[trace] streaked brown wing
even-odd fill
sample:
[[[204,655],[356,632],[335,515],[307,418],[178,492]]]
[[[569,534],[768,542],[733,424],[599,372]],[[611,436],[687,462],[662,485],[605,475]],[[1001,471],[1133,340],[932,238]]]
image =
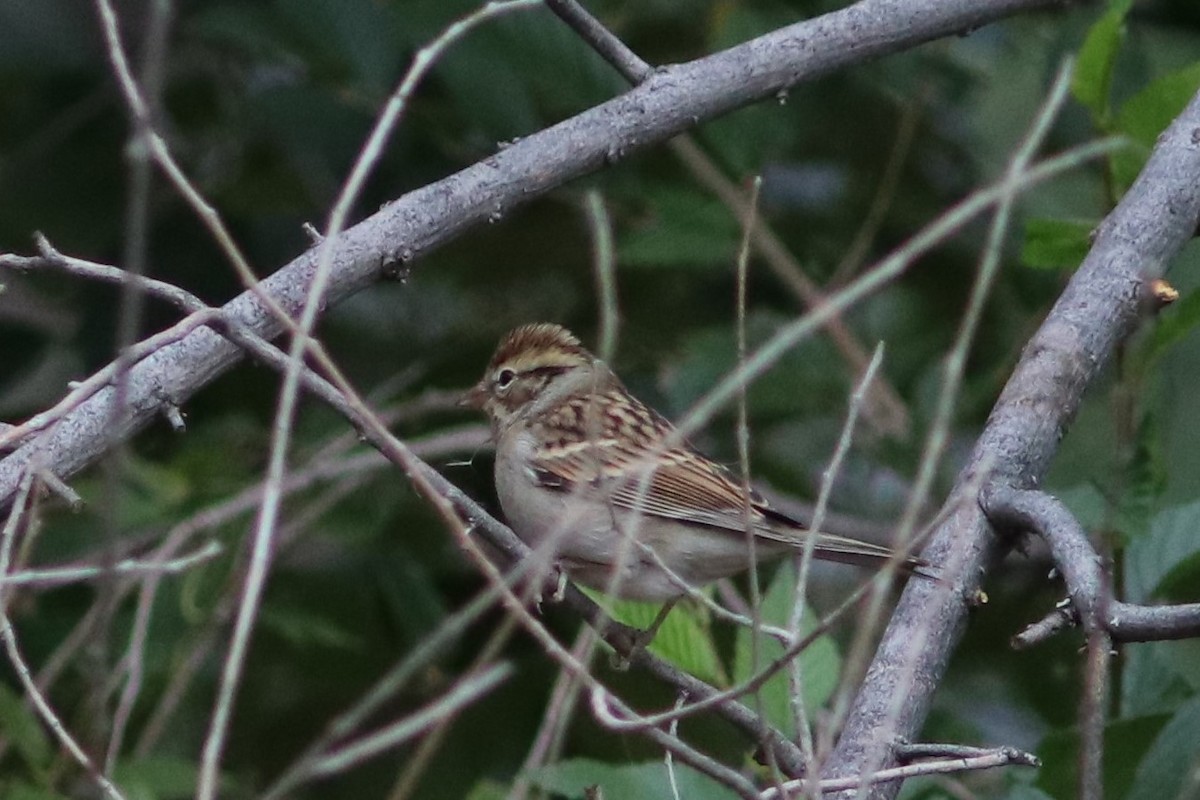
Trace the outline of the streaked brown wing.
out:
[[[543,486],[568,491],[600,490],[618,507],[645,513],[738,531],[743,529],[744,500],[740,484],[729,470],[692,450],[685,442],[663,450],[664,443],[674,432],[673,426],[656,412],[623,394],[619,386],[596,398],[571,397],[543,417],[540,439],[548,444],[541,457],[535,460],[534,468]],[[764,500],[755,492],[751,492],[751,516],[756,528],[765,527]],[[761,534],[784,541],[795,541],[762,529]]]
[[[693,450],[685,442],[663,450],[663,444],[675,429],[666,419],[626,394],[619,384],[592,398],[571,397],[543,417],[539,439],[547,443],[542,456],[534,460],[534,472],[543,487],[568,492],[600,491],[616,507],[740,533],[745,529],[744,500],[741,484],[730,470]],[[751,520],[757,537],[799,548],[811,533],[803,524],[770,507],[766,500],[751,489]],[[817,533],[816,555],[823,559],[875,566],[892,558],[893,551],[885,546],[826,533]],[[920,573],[925,565],[919,559],[907,558],[905,566]]]

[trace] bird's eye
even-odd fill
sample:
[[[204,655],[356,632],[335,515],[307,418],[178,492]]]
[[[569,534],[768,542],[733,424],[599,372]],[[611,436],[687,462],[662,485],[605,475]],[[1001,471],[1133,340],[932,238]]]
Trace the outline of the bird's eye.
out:
[[[506,389],[511,385],[515,378],[515,373],[512,369],[504,368],[499,371],[497,375],[496,382],[499,389]]]

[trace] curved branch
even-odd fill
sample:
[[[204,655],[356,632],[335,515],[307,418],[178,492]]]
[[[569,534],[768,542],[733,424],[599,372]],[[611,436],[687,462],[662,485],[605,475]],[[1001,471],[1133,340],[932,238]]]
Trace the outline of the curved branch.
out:
[[[938,37],[966,32],[1010,15],[1061,4],[1056,0],[863,0],[848,8],[792,25],[717,54],[657,71],[634,90],[513,144],[458,173],[407,194],[338,236],[333,244],[332,275],[325,297],[331,306],[377,280],[408,268],[411,261],[470,229],[573,179],[606,166],[684,130],[794,85],[852,64],[904,50]],[[97,393],[48,432],[0,461],[0,508],[10,503],[25,465],[37,451],[50,471],[65,478],[91,463],[108,448],[145,426],[167,403],[178,405],[241,359],[241,348],[210,330],[198,330],[130,368],[126,390],[128,408],[116,414],[112,388]],[[301,308],[316,265],[317,251],[314,247],[264,280],[260,286],[292,315]],[[222,313],[262,338],[280,334],[281,324],[250,291],[225,304]]]
[[[1050,619],[1078,621],[1089,634],[1100,630],[1118,641],[1131,642],[1186,638],[1200,636],[1200,603],[1157,606],[1138,605],[1117,600],[1113,595],[1112,586],[1101,557],[1094,548],[1080,523],[1060,500],[1044,492],[993,486],[981,497],[985,511],[993,522],[1017,527],[1034,532],[1049,544],[1053,560],[1068,587],[1070,609],[1058,608]],[[1021,638],[1022,644],[1027,644],[1032,635]]]

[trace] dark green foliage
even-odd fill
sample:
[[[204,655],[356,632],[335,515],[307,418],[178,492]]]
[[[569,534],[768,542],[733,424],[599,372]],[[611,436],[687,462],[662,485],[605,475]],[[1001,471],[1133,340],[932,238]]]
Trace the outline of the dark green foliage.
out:
[[[1000,177],[1064,56],[1078,54],[1073,93],[1045,148],[1054,153],[1101,134],[1126,137],[1129,147],[1023,197],[969,367],[931,503],[939,503],[1022,347],[1087,249],[1089,233],[1133,180],[1163,127],[1200,86],[1200,22],[1192,2],[1114,3],[1028,17],[832,74],[693,131],[716,167],[736,186],[764,173],[761,214],[811,279],[829,292],[847,283],[975,188]],[[595,344],[599,315],[582,191],[599,189],[614,220],[621,324],[615,365],[635,393],[677,418],[736,364],[733,265],[742,231],[736,217],[663,146],[537,200],[419,260],[405,282],[372,286],[329,312],[318,331],[337,362],[379,409],[406,408],[392,428],[413,443],[472,421],[445,403],[414,411],[414,400],[476,380],[498,335],[517,323],[553,319]],[[176,2],[157,123],[184,170],[224,218],[257,273],[265,276],[306,249],[305,221],[321,228],[377,113],[421,46],[475,4],[466,0],[265,0],[258,2]],[[342,711],[477,595],[484,582],[396,468],[352,460],[366,456],[338,416],[305,402],[288,463],[300,474],[323,452],[354,471],[329,469],[284,502],[283,529],[232,723],[222,797],[255,797]],[[1127,600],[1197,601],[1200,447],[1195,400],[1200,391],[1200,248],[1192,246],[1168,269],[1184,298],[1146,326],[1083,407],[1050,479],[1113,558]],[[0,14],[0,252],[30,253],[35,230],[67,254],[123,266],[126,242],[129,118],[114,85],[90,4],[51,0],[5,0]],[[52,498],[42,501],[38,535],[21,558],[39,566],[145,557],[178,525],[256,485],[263,477],[280,380],[266,367],[244,363],[188,401],[186,435],[157,422],[117,454],[71,481],[88,505],[76,515]],[[544,8],[516,14],[475,30],[446,53],[419,88],[352,214],[356,221],[387,201],[491,154],[505,141],[531,133],[625,91],[623,80]],[[1011,653],[1007,637],[1044,614],[1061,595],[1036,547],[1029,559],[1012,556],[992,578],[992,602],[978,610],[924,732],[927,739],[1031,747],[1046,761],[1042,772],[964,777],[980,798],[1073,798],[1080,657],[1074,632],[1031,652]],[[228,638],[231,587],[238,587],[256,512],[250,503],[183,547],[217,541],[221,554],[160,584],[141,661],[146,672],[114,776],[133,798],[190,797]],[[890,438],[863,420],[833,494],[833,509],[891,526],[903,510],[980,255],[986,221],[977,221],[842,317],[866,350],[887,342],[881,377],[900,395],[913,422],[909,437]],[[18,423],[113,358],[120,293],[55,273],[0,274],[0,420]],[[1116,674],[1105,777],[1110,798],[1178,797],[1197,757],[1200,673],[1196,642],[1125,647]],[[824,335],[798,345],[748,391],[752,473],[785,493],[813,500],[840,432],[856,373]],[[517,674],[453,724],[413,797],[503,797],[535,737],[557,671],[537,644],[517,634],[500,651]],[[607,1],[586,4],[652,64],[689,60],[841,5],[827,2]],[[560,760],[528,777],[550,796],[576,797],[598,784],[609,798],[670,796],[660,751],[635,734],[610,734],[589,718],[585,696]],[[137,602],[136,590],[117,601],[48,691],[52,702],[89,753],[103,760]],[[147,271],[217,304],[241,291],[233,271],[187,204],[156,174],[150,197]],[[34,716],[7,664],[0,673],[0,797],[62,797],[84,783]],[[110,582],[6,594],[27,661],[42,668],[89,610],[105,603]],[[750,673],[750,637],[684,608],[658,650],[721,686]],[[506,617],[490,609],[367,724],[369,730],[433,702],[467,671]],[[291,796],[384,798],[415,757],[412,741],[345,774],[306,784]],[[748,330],[752,348],[804,311],[786,285],[755,257],[750,267]],[[807,702],[828,705],[855,626],[843,619],[806,654]],[[703,717],[682,726],[696,746],[749,773],[752,746],[722,722]],[[489,456],[469,448],[432,457],[452,480],[494,507]],[[637,709],[667,709],[676,698],[644,675],[607,670],[596,671]],[[706,453],[736,463],[733,406],[692,438]],[[841,569],[816,575],[811,615],[829,611],[861,574]],[[196,669],[160,734],[135,753],[171,680]],[[762,572],[768,617],[781,622],[793,579],[785,568]],[[126,47],[140,54],[150,3],[120,3]],[[730,792],[679,766],[681,798],[725,798]],[[150,300],[139,330],[145,336],[177,321],[176,311]],[[769,719],[789,724],[782,680],[760,692]],[[551,629],[570,643],[578,623],[549,607]],[[935,784],[912,784],[915,797],[943,796]],[[899,130],[912,119],[911,143],[894,153]],[[190,666],[187,658],[215,631],[216,643]],[[858,242],[873,207],[880,210],[869,240]],[[878,196],[893,158],[897,184]],[[758,665],[778,651],[760,642]]]

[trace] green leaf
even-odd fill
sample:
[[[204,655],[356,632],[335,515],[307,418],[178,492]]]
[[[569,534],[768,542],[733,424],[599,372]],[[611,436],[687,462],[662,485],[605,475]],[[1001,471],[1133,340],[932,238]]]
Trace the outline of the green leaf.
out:
[[[1141,147],[1123,149],[1113,154],[1112,161],[1114,180],[1119,190],[1123,191],[1136,179],[1159,135],[1181,112],[1187,103],[1200,87],[1200,61],[1184,68],[1157,78],[1123,104],[1117,116],[1115,127]]]
[[[1111,0],[1108,10],[1091,27],[1080,50],[1072,80],[1072,92],[1076,99],[1090,110],[1098,125],[1103,128],[1107,126],[1109,115],[1109,97],[1114,67],[1119,47],[1124,31],[1124,20],[1132,4],[1132,0]]]
[[[798,656],[803,682],[803,698],[806,709],[810,712],[826,703],[837,686],[841,663],[837,649],[831,637],[822,634]],[[748,628],[738,628],[735,644],[733,679],[736,684],[744,683],[784,653],[784,646],[775,639],[760,634],[755,635]],[[795,734],[788,671],[784,669],[773,675],[757,692],[764,714],[770,723],[784,731],[789,736]],[[761,600],[760,614],[763,623],[785,628],[791,612],[795,588],[795,573],[789,564],[783,564]],[[814,629],[815,614],[806,607],[800,633],[805,636]]]
[[[20,697],[13,692],[5,684],[0,684],[0,731],[15,747],[32,772],[39,772],[48,766],[52,757],[52,753],[47,736],[33,712],[25,707]]]
[[[1126,550],[1123,573],[1125,598],[1131,602],[1146,603],[1158,600],[1193,600],[1196,596],[1196,582],[1200,569],[1200,538],[1195,534],[1200,525],[1200,502],[1164,509],[1154,516],[1148,534],[1134,540]],[[1121,706],[1124,713],[1145,713],[1173,709],[1183,697],[1200,690],[1200,663],[1197,659],[1196,641],[1146,643],[1130,650],[1121,680]]]
[[[1165,601],[1174,602],[1200,602],[1200,552],[1195,552],[1177,562],[1159,582],[1155,592],[1156,597]]]
[[[1123,104],[1117,118],[1117,129],[1134,140],[1148,147],[1152,147],[1161,133],[1182,111],[1188,102],[1200,88],[1200,60],[1184,68],[1158,77]]]
[[[729,800],[737,795],[707,776],[677,762],[673,766],[678,793],[673,795],[666,765],[662,762],[616,765],[588,759],[573,759],[546,766],[535,771],[528,777],[538,786],[546,790],[572,799],[585,797],[590,788],[599,787],[604,798],[662,798],[676,796],[697,800]]]
[[[474,785],[466,796],[465,800],[505,800],[509,795],[508,787],[492,779],[483,779]]]
[[[1166,487],[1167,477],[1162,454],[1162,442],[1155,414],[1148,411],[1143,417],[1135,435],[1132,452],[1123,469],[1123,489],[1119,498],[1114,526],[1126,543],[1143,536],[1148,533],[1155,508]]]
[[[1154,516],[1148,534],[1133,541],[1127,551],[1124,571],[1126,596],[1132,602],[1147,602],[1159,593],[1165,579],[1182,563],[1200,553],[1200,536],[1196,535],[1200,527],[1200,502],[1165,509]]]
[[[1025,226],[1021,260],[1026,266],[1041,269],[1072,269],[1078,266],[1090,249],[1091,241],[1090,237],[1096,223],[1092,222],[1040,218],[1029,220]]]
[[[1106,726],[1104,734],[1104,754],[1103,775],[1106,797],[1120,798],[1126,795],[1134,781],[1134,772],[1165,723],[1167,717],[1156,715],[1116,721]],[[1073,798],[1078,796],[1078,759],[1079,737],[1075,729],[1052,732],[1039,744],[1035,751],[1044,762],[1036,780],[1036,786],[1056,798]],[[1174,797],[1171,793],[1159,797]]]
[[[648,650],[700,679],[722,685],[727,683],[709,628],[707,615],[701,607],[684,601],[674,608],[659,628]],[[613,599],[593,590],[584,590],[617,621],[644,631],[655,621],[662,604]]]
[[[1120,715],[1129,717],[1143,715],[1171,713],[1183,702],[1196,693],[1195,684],[1189,681],[1189,673],[1196,673],[1196,667],[1181,664],[1174,651],[1181,646],[1182,642],[1150,642],[1126,649],[1120,684]]]
[[[1191,796],[1191,791],[1184,795],[1183,790],[1189,788],[1194,792],[1194,774],[1200,754],[1200,698],[1194,698],[1179,708],[1169,722],[1160,731],[1138,766],[1126,800],[1153,800]],[[1111,796],[1121,796],[1115,793]]]

